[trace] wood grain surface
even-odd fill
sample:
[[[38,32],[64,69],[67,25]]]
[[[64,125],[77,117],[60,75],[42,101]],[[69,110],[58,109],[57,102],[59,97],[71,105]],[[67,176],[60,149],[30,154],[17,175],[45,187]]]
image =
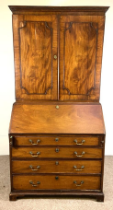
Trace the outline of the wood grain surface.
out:
[[[20,134],[25,133],[23,134],[33,133],[37,134],[39,133],[43,134],[45,133],[56,134],[54,133],[61,134],[59,133],[66,134],[105,134],[105,130],[102,111],[101,105],[60,105],[58,110],[55,105],[22,105],[14,104],[12,112],[12,114],[9,133],[12,134]]]
[[[16,90],[16,100],[20,99],[29,100],[57,100],[57,68],[58,68],[57,64],[57,60],[54,59],[54,54],[57,55],[57,19],[55,15],[50,16],[50,15],[37,16],[29,15],[13,15],[13,19],[14,51],[15,68]]]
[[[59,145],[68,146],[68,145],[72,146],[99,146],[101,142],[101,137],[99,136],[90,136],[84,135],[80,136],[76,135],[67,135],[69,136],[63,135],[59,135],[45,136],[41,135],[37,136],[37,135],[35,136],[14,136],[13,141],[14,146],[38,146],[45,145],[43,146],[51,145],[55,145],[55,146]]]
[[[88,174],[88,173],[92,174],[96,173],[95,174],[101,173],[101,161],[91,160],[86,161],[84,160],[70,160],[72,161],[66,160],[55,160],[57,161],[49,160],[50,161],[44,160],[36,160],[32,161],[26,160],[27,161],[21,160],[13,160],[12,163],[12,173],[46,173],[75,173],[79,174],[84,173]]]
[[[50,147],[46,148],[42,147],[35,148],[37,147],[13,147],[12,150],[12,158],[17,158],[21,159],[28,158],[32,159],[37,158],[37,159],[44,158],[56,158],[54,159],[62,158],[73,159],[90,158],[96,158],[94,159],[102,158],[102,149],[100,148],[79,148],[69,147],[71,148],[65,147]],[[74,153],[76,152],[77,154]],[[32,155],[31,153],[32,151]]]
[[[76,7],[71,8],[63,7],[50,8],[40,7],[40,13],[38,7],[11,7],[12,11],[14,12],[13,17],[14,50],[16,90],[16,100],[34,100],[39,101],[43,100],[80,101],[99,101],[100,93],[100,82],[102,58],[103,42],[104,33],[105,13],[108,7],[99,8],[101,7],[90,8]],[[54,55],[57,56],[54,60]],[[68,10],[68,16],[66,13]]]
[[[103,45],[104,27],[105,17],[100,15],[101,16],[93,15],[87,15],[85,14],[80,16],[78,15],[64,15],[60,16],[60,100],[65,101],[63,100],[68,100],[83,101],[81,100],[90,101],[99,101],[100,89],[100,81],[101,69],[102,53]]]
[[[55,189],[59,189],[59,190],[63,189],[84,190],[99,190],[100,188],[100,177],[91,176],[57,176],[53,175],[49,176],[47,175],[43,175],[31,176],[33,175],[27,176],[21,176],[15,175],[17,176],[13,176],[13,189],[16,190],[35,190],[48,189],[50,190]],[[37,186],[32,186],[32,184],[30,184],[30,181],[32,181],[34,185],[36,185]],[[82,183],[81,185],[81,181],[84,181],[83,185]],[[40,184],[37,184],[37,182],[40,182]],[[76,184],[73,182],[76,181]],[[76,185],[80,185],[81,186],[76,186]],[[58,177],[58,179],[55,178]]]

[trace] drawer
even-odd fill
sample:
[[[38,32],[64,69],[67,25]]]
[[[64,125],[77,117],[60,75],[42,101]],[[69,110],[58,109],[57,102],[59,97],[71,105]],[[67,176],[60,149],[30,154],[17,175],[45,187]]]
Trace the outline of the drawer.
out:
[[[14,175],[12,181],[13,179],[13,190],[65,190],[69,189],[76,190],[100,190],[100,177],[98,176],[75,176],[53,175],[30,175],[32,176],[26,175],[28,176],[20,175]]]
[[[17,146],[29,146],[33,145],[34,146],[38,145],[36,146],[43,145],[68,145],[79,146],[84,145],[88,146],[89,145],[93,146],[97,146],[99,145],[101,136],[100,137],[98,136],[85,136],[87,135],[81,136],[74,135],[68,136],[57,136],[51,135],[53,136],[15,136],[14,139],[14,145]]]
[[[102,149],[100,148],[85,148],[63,147],[38,147],[40,148],[32,147],[13,147],[12,150],[12,158],[20,158],[18,159],[29,158],[33,159],[36,158],[38,159],[43,158],[57,158],[55,159],[62,158],[72,158],[76,159],[87,158],[93,158],[97,159],[98,158],[102,158]]]
[[[12,162],[12,173],[101,173],[101,161],[93,161],[95,160],[89,161],[90,160],[86,161],[78,160],[77,161],[73,160],[69,161],[62,160],[52,161],[51,160],[47,161],[41,160],[37,161],[37,160],[30,161],[26,161],[20,160],[22,161],[15,160],[13,161]]]

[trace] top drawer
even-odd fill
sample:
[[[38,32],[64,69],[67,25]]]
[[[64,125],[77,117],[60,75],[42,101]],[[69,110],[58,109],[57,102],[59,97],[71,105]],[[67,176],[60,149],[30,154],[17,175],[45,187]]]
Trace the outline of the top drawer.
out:
[[[61,135],[63,136],[56,135],[58,136],[54,135],[48,136],[41,135],[37,136],[39,135],[35,136],[14,136],[13,139],[14,146],[34,146],[51,145],[64,145],[81,146],[100,146],[100,144],[101,136],[97,136],[93,135],[91,136],[81,135],[67,135],[69,136]]]

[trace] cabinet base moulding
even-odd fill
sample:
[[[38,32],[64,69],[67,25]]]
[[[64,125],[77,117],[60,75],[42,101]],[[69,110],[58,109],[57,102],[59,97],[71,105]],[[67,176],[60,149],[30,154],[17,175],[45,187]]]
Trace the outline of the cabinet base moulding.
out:
[[[38,198],[46,196],[46,198],[49,197],[49,198],[51,197],[55,197],[60,198],[58,197],[62,198],[65,197],[69,196],[67,197],[78,198],[90,198],[95,199],[99,202],[104,202],[104,193],[87,192],[83,193],[84,192],[57,192],[54,191],[50,192],[20,192],[22,193],[18,192],[11,192],[9,195],[9,200],[11,201],[15,201],[19,198],[29,197],[30,198],[36,197]]]

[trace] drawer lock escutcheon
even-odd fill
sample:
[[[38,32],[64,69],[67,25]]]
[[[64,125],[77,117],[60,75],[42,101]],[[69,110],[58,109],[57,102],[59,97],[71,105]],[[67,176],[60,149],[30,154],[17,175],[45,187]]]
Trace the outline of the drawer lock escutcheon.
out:
[[[57,147],[55,150],[58,154],[59,150]]]
[[[57,55],[55,53],[54,57],[55,61],[57,59]]]
[[[57,161],[54,163],[57,165],[59,165],[59,162]]]
[[[77,166],[73,165],[75,166],[73,166],[76,171],[82,171],[84,168],[84,166],[81,166],[81,168],[77,168]]]
[[[60,178],[57,176],[54,178],[57,180]]]
[[[29,182],[32,186],[33,187],[37,187],[40,183],[40,181],[36,182],[38,183],[36,184],[35,185],[31,179]]]
[[[81,143],[78,143],[76,139],[73,141],[77,144],[75,145],[83,145],[84,142],[85,144],[85,140],[82,140]]]
[[[41,168],[39,167],[41,166],[38,166],[35,168],[34,169],[32,165],[30,165],[29,167],[32,171],[36,171]]]
[[[77,156],[75,157],[84,157],[82,156],[86,153],[83,151],[81,155],[78,155],[76,151],[73,153]]]
[[[39,138],[36,142],[38,143],[34,143],[32,139],[29,139],[29,142],[33,145],[38,145],[39,144],[41,140]]]
[[[72,182],[78,187],[82,186],[83,183],[84,185],[84,181],[80,181],[82,182],[79,184],[77,184],[77,181]]]
[[[33,157],[38,157],[40,154],[40,152],[38,152],[35,154],[32,153],[34,152],[30,151],[29,154]]]
[[[55,138],[55,141],[58,142],[59,140],[59,138]]]

